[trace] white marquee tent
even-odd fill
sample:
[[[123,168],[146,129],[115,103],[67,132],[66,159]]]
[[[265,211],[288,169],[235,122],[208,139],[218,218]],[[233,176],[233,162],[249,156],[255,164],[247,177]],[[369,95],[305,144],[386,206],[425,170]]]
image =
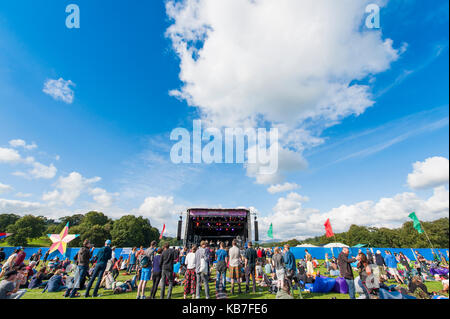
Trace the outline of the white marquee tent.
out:
[[[329,244],[322,246],[325,248],[341,248],[345,247],[349,248],[349,246],[342,243],[329,243]]]

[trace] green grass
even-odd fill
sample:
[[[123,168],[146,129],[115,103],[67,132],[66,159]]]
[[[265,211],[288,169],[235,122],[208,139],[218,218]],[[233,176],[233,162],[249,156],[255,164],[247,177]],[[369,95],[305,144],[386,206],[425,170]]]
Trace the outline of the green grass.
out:
[[[31,239],[29,239],[28,238],[26,247],[34,247],[38,248],[45,247],[49,247],[52,243],[50,239],[48,237],[44,236],[43,237]],[[0,247],[17,247],[17,245],[10,245],[7,240],[9,239],[5,239],[2,241],[0,241]]]
[[[267,288],[257,286],[257,292],[254,293],[235,295],[228,294],[228,299],[275,299],[275,295],[269,293]],[[65,292],[53,293],[42,293],[42,289],[36,289],[30,290],[21,298],[23,299],[64,299],[63,294]],[[98,293],[102,296],[96,299],[136,299],[136,291],[117,295],[114,295],[111,290],[100,289]],[[303,299],[329,299],[333,298],[340,299],[349,299],[348,295],[336,293],[326,293],[326,294],[302,292]],[[183,299],[183,286],[175,286],[173,290],[172,297],[174,299]],[[438,291],[442,289],[442,284],[439,282],[427,282],[425,283],[429,291]],[[209,283],[210,291],[210,297],[215,300],[215,281]],[[123,282],[133,277],[131,276],[126,276],[121,273],[117,280]],[[150,280],[147,285],[145,295],[150,297],[150,291],[152,284]],[[327,270],[322,266],[317,269],[324,275]],[[300,296],[298,290],[293,292],[296,299]],[[75,298],[84,300],[84,291],[80,291],[82,298]],[[156,298],[160,298],[160,290],[159,288],[156,297]],[[387,283],[389,285],[396,283],[392,280]],[[230,284],[227,282],[227,290],[230,291]],[[213,269],[212,273],[212,277],[215,278],[215,272]],[[242,289],[245,290],[245,284],[241,284]],[[204,298],[204,291],[202,291],[202,298]],[[359,275],[356,272],[355,277]],[[166,288],[166,297],[167,295],[167,286]],[[237,287],[234,288],[237,292]]]

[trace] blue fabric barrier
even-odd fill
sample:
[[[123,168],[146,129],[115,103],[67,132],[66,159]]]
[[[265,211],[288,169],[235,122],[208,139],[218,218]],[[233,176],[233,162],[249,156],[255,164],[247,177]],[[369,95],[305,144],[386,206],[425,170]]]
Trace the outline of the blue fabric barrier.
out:
[[[302,259],[305,255],[305,248],[309,251],[313,257],[321,260],[325,259],[325,254],[328,253],[329,257],[338,256],[342,249],[338,248],[310,247],[312,248],[292,247],[291,251],[294,255],[296,259]],[[406,256],[412,260],[416,260],[411,249],[385,248],[371,248],[375,254],[377,250],[381,251],[383,256],[385,256],[385,250],[391,251],[393,253],[403,252]],[[78,252],[80,248],[67,248],[66,254],[64,256],[57,251],[50,254],[48,260],[57,257],[61,259],[69,258],[71,261]],[[43,247],[41,248],[25,248],[26,256],[27,260],[40,249],[42,250],[43,257],[49,248],[47,247]],[[431,260],[433,259],[432,250],[429,248],[424,248],[420,249],[413,249],[423,255],[426,259]],[[122,255],[124,259],[128,258],[128,249],[116,248],[115,252],[117,259],[121,254],[123,249],[126,253]],[[7,257],[11,255],[16,248],[14,247],[3,247]],[[356,256],[358,252],[358,248],[350,248],[352,256]],[[435,251],[440,251],[445,257],[447,249],[444,248],[440,249],[435,249]],[[94,257],[98,252],[99,248],[94,249]],[[364,247],[362,252],[366,252]]]

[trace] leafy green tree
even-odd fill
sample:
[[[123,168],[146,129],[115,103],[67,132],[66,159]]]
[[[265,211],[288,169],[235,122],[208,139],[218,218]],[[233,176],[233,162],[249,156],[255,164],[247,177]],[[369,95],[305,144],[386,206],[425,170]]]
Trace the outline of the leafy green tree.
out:
[[[113,244],[120,247],[127,247],[138,246],[142,245],[148,247],[153,240],[158,240],[159,236],[159,231],[155,228],[152,227],[149,220],[142,217],[136,217],[132,215],[128,215],[122,217],[114,222],[111,232]]]
[[[36,217],[32,215],[26,215],[18,220],[12,225],[8,226],[7,231],[11,233],[16,233],[24,229],[28,229],[27,236],[29,238],[37,238],[41,237],[43,233],[46,229],[46,220],[41,217]]]
[[[0,214],[0,232],[5,231],[9,225],[11,225],[15,224],[16,221],[20,219],[20,216],[13,214]]]
[[[100,212],[92,211],[86,214],[82,220],[81,224],[79,225],[90,226],[98,225],[102,226],[106,225],[110,220],[106,215]]]
[[[26,246],[28,242],[28,234],[32,231],[31,227],[17,228],[15,228],[15,225],[11,225],[7,228],[14,234],[7,238],[8,243],[13,246]]]
[[[71,228],[72,227],[79,225],[83,222],[85,216],[81,214],[77,214],[70,216],[66,216],[59,219],[60,223],[64,225],[65,226],[68,222]],[[94,219],[93,217],[92,219]]]

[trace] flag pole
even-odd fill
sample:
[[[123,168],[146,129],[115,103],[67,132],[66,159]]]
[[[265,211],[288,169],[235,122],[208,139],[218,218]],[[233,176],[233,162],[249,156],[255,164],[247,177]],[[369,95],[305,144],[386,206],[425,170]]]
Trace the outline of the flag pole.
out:
[[[433,253],[435,254],[434,248],[430,239],[427,233],[423,227],[424,233],[426,236],[429,242]]]

